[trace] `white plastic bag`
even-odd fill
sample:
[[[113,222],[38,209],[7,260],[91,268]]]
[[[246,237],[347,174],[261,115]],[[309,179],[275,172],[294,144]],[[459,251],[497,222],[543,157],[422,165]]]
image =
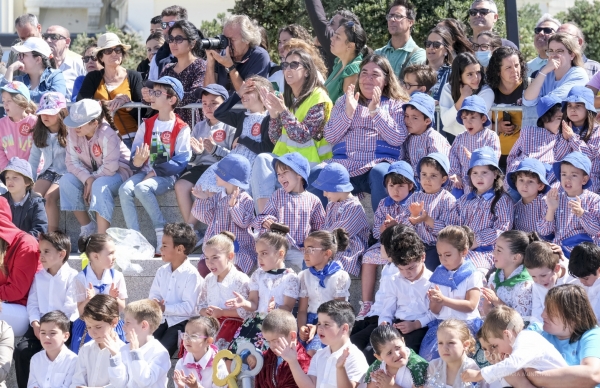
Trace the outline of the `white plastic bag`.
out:
[[[142,234],[134,230],[110,227],[107,231],[107,234],[113,238],[116,248],[116,263],[121,270],[125,273],[130,272],[141,273],[143,269],[141,265],[132,263],[131,259],[142,260],[149,260],[154,258],[155,249],[145,238]]]

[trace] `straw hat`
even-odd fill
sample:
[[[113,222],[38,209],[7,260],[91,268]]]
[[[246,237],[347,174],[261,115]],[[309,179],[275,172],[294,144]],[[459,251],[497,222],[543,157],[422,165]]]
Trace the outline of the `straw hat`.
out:
[[[106,49],[114,47],[119,46],[123,47],[125,51],[130,50],[131,46],[122,43],[117,35],[113,33],[106,33],[99,36],[98,38],[96,52]]]

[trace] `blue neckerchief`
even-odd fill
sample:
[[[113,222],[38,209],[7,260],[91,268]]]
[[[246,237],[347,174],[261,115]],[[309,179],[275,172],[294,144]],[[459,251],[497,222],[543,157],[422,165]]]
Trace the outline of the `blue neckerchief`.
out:
[[[326,287],[324,282],[327,277],[332,275],[342,269],[338,263],[334,261],[329,261],[321,271],[316,270],[314,267],[309,267],[309,272],[319,279],[319,283],[320,287],[324,288]]]
[[[92,286],[97,289],[100,294],[104,293],[105,289],[111,284],[102,284],[98,286]],[[114,269],[111,268],[110,270],[111,278],[115,279],[114,278]],[[86,266],[83,270],[84,273],[87,277],[87,270],[88,266]]]
[[[481,197],[487,201],[488,201],[494,197],[495,193],[493,188],[489,190],[481,195]],[[471,191],[467,196],[467,200],[471,200],[475,198],[476,198],[477,195],[475,191]]]
[[[453,274],[447,269],[442,265],[438,266],[433,273],[430,278],[430,282],[436,284],[449,287],[453,290],[456,290],[459,284],[466,279],[477,270],[470,260],[466,260]]]
[[[406,198],[398,202],[396,202],[389,196],[387,196],[384,200],[384,205],[388,207],[393,205],[396,203],[397,203],[402,206],[403,205],[407,202],[407,200],[411,197],[413,193],[411,192]]]

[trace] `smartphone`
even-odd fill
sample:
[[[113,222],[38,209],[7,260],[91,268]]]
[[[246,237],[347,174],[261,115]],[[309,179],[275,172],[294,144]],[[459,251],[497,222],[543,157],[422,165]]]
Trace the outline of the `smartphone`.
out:
[[[511,122],[512,125],[511,117],[510,113],[507,111],[502,111],[503,115],[502,120],[505,121]]]

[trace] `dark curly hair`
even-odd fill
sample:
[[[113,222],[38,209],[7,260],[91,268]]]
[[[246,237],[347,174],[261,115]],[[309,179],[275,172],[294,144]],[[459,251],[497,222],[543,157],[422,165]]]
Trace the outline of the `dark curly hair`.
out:
[[[313,40],[312,36],[310,34],[306,29],[306,28],[298,24],[291,24],[286,26],[279,29],[277,35],[277,37],[279,42],[279,37],[282,32],[286,32],[293,38],[300,39],[308,43],[312,44]]]
[[[424,258],[425,252],[424,244],[414,229],[405,227],[400,228],[396,225],[388,228],[381,234],[381,242],[394,265],[406,266],[414,262],[419,262]]]
[[[527,63],[520,51],[511,47],[503,46],[498,48],[493,52],[488,65],[486,73],[486,80],[491,89],[498,89],[501,82],[500,74],[503,60],[511,56],[516,55],[518,58],[521,69],[521,79],[524,84],[524,89],[526,89],[528,85],[527,68]]]

